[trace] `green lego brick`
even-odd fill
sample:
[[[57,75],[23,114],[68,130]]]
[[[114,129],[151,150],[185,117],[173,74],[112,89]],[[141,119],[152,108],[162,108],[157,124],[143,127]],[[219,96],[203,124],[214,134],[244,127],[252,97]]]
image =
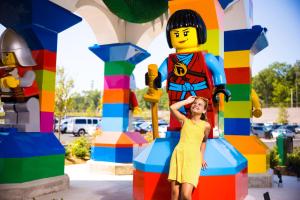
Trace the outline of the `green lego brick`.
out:
[[[24,158],[0,158],[0,184],[17,183],[21,183],[29,181],[57,176],[64,175],[64,154],[58,154],[60,155],[43,156],[39,156]]]
[[[55,79],[56,73],[51,71],[45,70],[37,70],[35,71],[36,75],[36,80],[40,91],[42,90],[51,91],[55,91]]]
[[[252,105],[250,101],[232,101],[228,102],[225,102],[224,109],[224,118],[251,118],[251,107]]]
[[[107,62],[105,63],[105,67],[104,72],[105,76],[110,75],[131,75],[135,67],[136,66],[132,64],[127,62],[121,61],[115,61],[113,62]]]
[[[231,92],[231,101],[250,101],[251,91],[251,85],[249,84],[229,84],[225,87]]]

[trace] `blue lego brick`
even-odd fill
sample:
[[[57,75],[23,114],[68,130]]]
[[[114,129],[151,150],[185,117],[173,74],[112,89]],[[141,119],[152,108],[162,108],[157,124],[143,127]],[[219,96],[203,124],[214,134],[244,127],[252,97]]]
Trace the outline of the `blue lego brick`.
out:
[[[132,163],[133,159],[133,148],[127,147],[116,148],[114,147],[104,147],[94,146],[92,147],[91,148],[91,159],[95,161],[115,162],[118,163]]]
[[[28,29],[24,29],[16,30],[26,41],[28,45],[31,50],[37,50],[46,49],[50,51],[55,52],[57,51],[57,44],[58,34],[54,32],[52,32],[46,29],[39,27],[33,26]]]
[[[102,60],[105,62],[122,61],[126,61],[130,63],[135,65],[139,63],[151,55],[145,50],[133,44],[129,43],[115,43],[113,44],[103,45],[99,45],[95,44],[95,45],[88,48],[97,56]]]
[[[219,2],[223,9],[225,10],[227,6],[228,6],[235,0],[219,0]]]
[[[38,156],[45,156],[63,154],[65,153],[64,147],[61,144],[57,139],[53,133],[38,133],[18,132],[14,129],[0,129],[0,158],[18,158]]]
[[[59,33],[81,21],[82,18],[74,14],[70,11],[48,0],[1,0],[0,8],[1,12],[0,15],[0,20],[2,24],[6,27],[27,27],[31,25],[39,26],[54,32]]]
[[[126,132],[128,128],[128,118],[116,117],[103,117],[101,123],[101,127],[102,131],[104,131],[111,132],[109,131],[116,132]]]
[[[235,149],[232,145],[222,138],[216,139],[209,139],[207,142],[205,154],[205,159],[209,166],[206,170],[201,170],[201,176],[233,175],[238,173],[242,170],[247,167],[247,162],[246,158]],[[169,173],[169,165],[171,156],[174,149],[178,142],[179,138],[172,137],[174,138],[158,138],[136,157],[133,162],[135,169],[146,172],[165,173]]]
[[[6,27],[9,27],[13,29],[18,33],[20,33],[29,44],[28,44],[31,50],[44,49],[50,50],[56,52],[57,34],[74,25],[82,20],[80,17],[67,10],[48,0],[1,0],[0,9],[0,23]],[[56,37],[52,37],[53,34]],[[56,41],[53,43],[54,39]]]
[[[127,104],[103,104],[103,117],[123,117],[128,118],[129,114],[129,105]]]
[[[227,135],[250,135],[250,126],[251,128],[250,119],[248,118],[225,118],[224,121],[224,134]]]
[[[267,29],[257,25],[258,26],[253,26],[252,29],[245,29],[239,30],[225,31],[224,34],[225,40],[224,51],[228,51],[247,50],[251,50],[251,51],[254,55],[269,45],[265,34],[267,30]]]

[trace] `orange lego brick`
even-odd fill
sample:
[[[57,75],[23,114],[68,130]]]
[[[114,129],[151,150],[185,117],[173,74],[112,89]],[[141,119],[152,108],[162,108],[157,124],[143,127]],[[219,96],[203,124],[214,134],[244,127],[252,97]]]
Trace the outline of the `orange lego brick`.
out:
[[[129,102],[129,96],[130,90],[128,89],[110,89],[108,90],[104,90],[103,99],[103,103],[121,103],[128,104]]]
[[[55,92],[53,91],[49,91],[43,90],[41,91],[40,92],[40,108],[42,112],[54,112],[55,95]]]
[[[219,29],[223,30],[223,26],[224,12],[222,8],[217,0],[171,0],[173,1],[169,1],[169,8],[171,12],[171,14],[178,10],[183,9],[190,9],[196,11],[200,14],[204,21],[208,30],[213,29]]]

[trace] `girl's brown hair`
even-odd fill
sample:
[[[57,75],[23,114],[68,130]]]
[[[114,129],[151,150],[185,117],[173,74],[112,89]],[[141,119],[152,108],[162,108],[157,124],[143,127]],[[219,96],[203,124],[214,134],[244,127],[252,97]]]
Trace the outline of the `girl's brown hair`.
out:
[[[195,99],[195,101],[199,99],[203,100],[205,102],[204,109],[207,110],[209,100],[208,99],[203,97],[197,96]],[[206,113],[207,112],[203,113],[202,112],[200,119],[206,121],[208,121]]]

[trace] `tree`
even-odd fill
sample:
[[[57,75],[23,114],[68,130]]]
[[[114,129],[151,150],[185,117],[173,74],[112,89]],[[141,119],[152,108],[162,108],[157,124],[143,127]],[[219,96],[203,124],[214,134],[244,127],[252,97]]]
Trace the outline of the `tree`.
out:
[[[279,110],[278,114],[277,123],[281,123],[285,124],[283,123],[288,123],[288,114],[287,110],[284,106],[283,104],[280,104]]]
[[[58,118],[58,122],[59,126],[58,125],[59,137],[60,140],[60,126],[62,117],[66,116],[66,114],[71,108],[72,103],[71,98],[71,92],[74,86],[74,82],[73,79],[69,78],[65,75],[64,68],[58,68],[56,75],[56,80],[55,99],[55,116],[59,117]]]
[[[300,74],[300,63],[298,60],[293,66],[285,63],[276,62],[272,64],[267,68],[263,70],[253,77],[253,87],[256,91],[258,95],[263,101],[263,105],[267,107],[273,105],[277,106],[281,103],[288,104],[291,100],[291,96],[290,91],[296,91],[298,84],[297,76],[294,76],[298,70]]]
[[[143,110],[150,109],[150,103],[145,101],[143,97],[147,93],[148,87],[145,88],[141,89],[139,89],[135,90],[135,91],[139,105],[139,107]],[[163,93],[158,104],[160,110],[168,110],[169,108],[168,94],[167,94],[165,86],[164,88],[162,88]]]
[[[268,68],[263,70],[254,77],[252,82],[253,84],[253,86],[256,91],[258,95],[262,100],[265,105],[268,106],[272,101],[273,81],[274,83],[275,77],[275,73],[270,67]]]
[[[92,116],[96,116],[100,112],[102,108],[101,101],[101,92],[98,90],[90,90],[86,91],[83,91],[82,94],[76,93],[72,96],[72,111],[75,112],[85,113],[85,115]]]

